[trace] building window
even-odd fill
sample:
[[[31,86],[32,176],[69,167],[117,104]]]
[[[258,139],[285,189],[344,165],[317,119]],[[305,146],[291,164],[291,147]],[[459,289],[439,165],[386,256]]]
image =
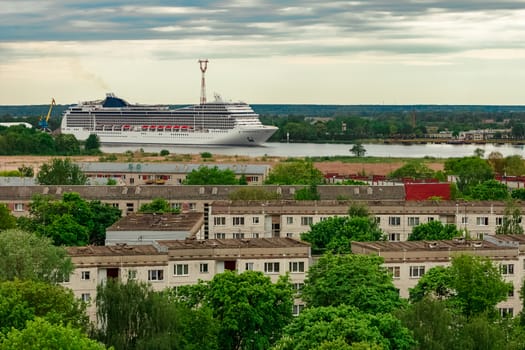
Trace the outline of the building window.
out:
[[[375,223],[379,225],[381,222],[381,218],[379,217],[374,217],[374,219]]]
[[[226,225],[226,217],[214,217],[214,225],[217,226],[221,226]]]
[[[137,277],[137,270],[128,270],[128,280],[135,280]]]
[[[419,278],[423,276],[425,272],[425,267],[423,266],[410,266],[410,278]]]
[[[415,226],[419,225],[420,221],[419,222],[419,217],[408,217],[408,226]]]
[[[236,226],[240,225],[244,225],[244,217],[233,217],[233,225]]]
[[[126,211],[129,212],[133,212],[134,210],[134,203],[126,203]]]
[[[390,233],[388,236],[389,240],[392,241],[400,241],[400,233]]]
[[[89,280],[90,278],[90,271],[81,271],[81,280]]]
[[[287,217],[286,218],[287,224],[289,225],[293,224],[294,220],[293,220],[294,218],[290,216],[289,216]]]
[[[306,306],[303,304],[299,304],[297,305],[293,305],[293,309],[292,312],[293,316],[298,316],[304,308]]]
[[[435,218],[433,217],[427,217],[427,222],[431,222],[435,220]]]
[[[258,233],[252,233],[252,238],[259,238],[260,234]]]
[[[513,275],[514,273],[514,264],[501,264],[501,271],[502,275]]]
[[[304,262],[289,262],[289,271],[292,272],[304,272]]]
[[[208,263],[200,263],[200,267],[199,269],[200,273],[207,273],[209,272],[208,267]]]
[[[188,264],[175,264],[174,267],[174,275],[179,276],[184,276],[188,275]]]
[[[171,203],[171,208],[174,210],[181,210],[182,206],[182,203],[178,202],[179,203]]]
[[[464,216],[460,219],[462,219],[461,222],[461,224],[466,224],[464,225],[468,224],[468,217]]]
[[[90,293],[82,293],[81,296],[81,300],[86,303],[90,301],[91,297]]]
[[[509,290],[508,294],[508,297],[514,297],[514,286],[511,286],[513,287]]]
[[[240,232],[236,233],[234,233],[233,236],[234,239],[243,239],[245,238],[245,234]]]
[[[226,234],[224,233],[215,233],[215,239],[225,239]]]
[[[300,294],[304,286],[304,283],[294,283],[292,284],[293,290],[294,290],[296,294]]]
[[[119,208],[119,203],[113,203],[110,205],[114,208]]]
[[[247,262],[245,265],[245,270],[248,271],[253,271],[254,267],[254,263],[252,262]]]
[[[15,203],[14,207],[14,211],[22,211],[24,210],[24,206],[23,203]]]
[[[507,308],[499,308],[500,316],[503,317],[513,317],[513,308],[509,308],[511,307]]]
[[[289,238],[293,238],[293,233],[288,232],[287,234],[286,232],[286,237]]]
[[[400,277],[400,266],[388,266],[387,269],[390,275],[395,279],[399,279]]]
[[[488,226],[489,222],[489,218],[487,217],[477,217],[476,220],[476,225],[479,226]]]
[[[301,216],[301,225],[304,226],[309,226],[313,224],[313,217],[307,217],[303,216],[302,218]]]
[[[496,217],[495,222],[496,220],[496,225],[499,226],[501,226],[503,223],[503,217]]]
[[[252,217],[252,223],[255,224],[259,224],[260,218],[258,217]]]
[[[389,217],[389,225],[392,226],[400,226],[401,222],[401,218],[399,217]]]
[[[163,279],[163,270],[148,270],[148,280],[151,281],[162,281]]]
[[[279,273],[279,262],[268,262],[264,263],[264,272],[267,273]]]

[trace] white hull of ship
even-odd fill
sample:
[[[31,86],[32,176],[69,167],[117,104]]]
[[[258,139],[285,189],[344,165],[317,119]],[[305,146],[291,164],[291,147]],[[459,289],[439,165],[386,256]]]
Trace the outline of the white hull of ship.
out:
[[[239,128],[228,130],[188,131],[123,131],[119,130],[111,131],[109,130],[105,131],[97,130],[96,132],[84,129],[76,128],[64,128],[60,131],[65,134],[73,134],[78,140],[83,141],[87,139],[89,135],[94,133],[98,135],[99,139],[102,144],[110,144],[171,145],[224,145],[247,146],[257,146],[267,141],[277,129],[277,127],[269,126],[254,128]]]

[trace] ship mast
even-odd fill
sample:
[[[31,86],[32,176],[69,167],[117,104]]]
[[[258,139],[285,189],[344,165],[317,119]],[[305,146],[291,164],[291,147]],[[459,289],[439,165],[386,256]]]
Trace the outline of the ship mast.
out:
[[[202,73],[201,84],[201,91],[200,104],[205,104],[206,102],[206,96],[205,77],[205,73],[207,69],[207,65],[208,61],[207,59],[202,59],[198,61],[200,65],[200,69]]]

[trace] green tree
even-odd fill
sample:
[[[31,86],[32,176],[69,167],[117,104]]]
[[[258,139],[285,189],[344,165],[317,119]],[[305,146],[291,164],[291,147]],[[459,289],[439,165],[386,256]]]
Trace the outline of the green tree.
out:
[[[162,198],[154,198],[150,203],[146,203],[140,206],[139,212],[144,213],[177,213],[181,211],[177,208],[172,208],[167,200],[166,200]]]
[[[16,279],[13,281],[6,281],[0,282],[0,318],[2,321],[0,324],[0,333],[6,334],[11,328],[20,329],[24,328],[26,321],[39,317],[56,324],[69,324],[86,332],[89,322],[86,312],[86,304],[76,298],[71,290],[61,286],[39,281],[27,280],[24,281]]]
[[[408,329],[402,326],[401,322],[390,314],[369,314],[351,306],[345,305],[307,308],[284,329],[282,337],[273,349],[278,350],[341,349],[377,349],[407,349],[412,349],[415,343]]]
[[[11,213],[11,212],[7,206],[6,204],[0,203],[0,231],[8,229],[11,229],[16,227],[16,219]]]
[[[53,158],[50,163],[46,163],[41,166],[37,176],[37,182],[42,185],[85,185],[87,181],[87,177],[83,173],[78,165],[74,164],[69,158],[63,159]]]
[[[451,306],[467,317],[474,315],[478,315],[486,312],[491,313],[495,313],[495,305],[499,302],[505,300],[512,287],[510,283],[505,282],[498,267],[491,262],[488,258],[468,255],[460,255],[453,258],[451,266],[446,267],[433,268],[422,277],[414,288],[410,290],[410,300],[415,301],[420,300],[426,296],[438,296],[446,300]]]
[[[235,174],[232,170],[228,169],[221,170],[218,166],[209,167],[205,166],[200,166],[199,168],[191,171],[186,177],[184,184],[189,185],[234,185],[238,184]]]
[[[485,150],[481,148],[476,148],[474,151],[474,156],[479,158],[483,158],[485,153]]]
[[[297,200],[318,200],[320,199],[320,195],[317,189],[317,185],[313,184],[309,186],[298,190],[294,193],[294,199]]]
[[[417,179],[431,179],[436,176],[436,172],[430,168],[420,160],[410,160],[401,167],[392,172],[388,174],[388,177],[394,179],[410,178]]]
[[[113,346],[117,349],[153,349],[157,350],[180,349],[196,350],[201,349],[217,349],[217,334],[218,326],[206,308],[191,309],[175,300],[166,292],[154,292],[151,285],[133,280],[129,280],[125,283],[110,279],[104,284],[98,285],[96,302],[97,308],[97,318],[100,328],[97,337],[108,346]]]
[[[505,165],[505,161],[502,154],[499,152],[491,152],[488,157],[488,161],[492,168],[495,173],[499,174],[503,174],[504,172]]]
[[[84,149],[86,153],[91,154],[97,154],[101,153],[100,150],[100,140],[97,134],[90,134],[86,140],[84,145]]]
[[[516,205],[516,203],[511,200],[507,202],[506,206],[502,220],[502,224],[496,228],[496,234],[523,234],[524,232],[523,227],[521,223],[522,219],[522,213],[520,207]]]
[[[393,284],[392,277],[382,265],[384,261],[382,257],[371,255],[335,255],[328,253],[322,256],[316,264],[310,267],[301,296],[309,307],[349,305],[357,308],[366,313],[388,313],[403,305],[398,291]]]
[[[73,271],[73,265],[64,248],[53,246],[51,240],[45,237],[40,237],[33,234],[18,230],[13,229],[0,232],[0,280],[29,279],[37,281],[56,282],[61,281]]]
[[[493,173],[491,167],[487,161],[478,157],[465,157],[463,158],[451,158],[445,161],[445,171],[449,174],[455,175],[458,189],[464,194],[468,195],[470,192],[470,188],[487,180],[493,179]]]
[[[427,223],[418,225],[413,227],[412,232],[408,238],[409,241],[428,240],[449,240],[460,235],[461,235],[454,224],[443,224],[441,221],[435,220]]]
[[[313,254],[321,254],[327,251],[338,253],[351,253],[351,241],[375,241],[384,239],[384,233],[379,227],[377,223],[372,217],[364,216],[347,216],[345,217],[331,217],[310,226],[310,231],[301,234],[301,239],[310,243]]]
[[[28,321],[26,327],[22,330],[14,329],[7,334],[6,338],[0,341],[0,349],[5,350],[36,349],[60,349],[83,350],[102,350],[107,348],[94,340],[89,339],[87,335],[80,330],[68,325],[54,324],[38,317],[32,321]]]
[[[354,154],[354,156],[358,157],[362,157],[365,155],[366,151],[366,150],[362,144],[358,142],[357,144],[356,142],[350,150],[350,152]]]
[[[470,188],[470,198],[477,200],[505,200],[509,198],[510,194],[507,186],[499,181],[491,179],[493,180],[487,180],[475,185]]]
[[[521,200],[525,200],[525,188],[521,188],[517,189],[513,189],[511,193],[511,198],[514,199]]]
[[[505,157],[504,162],[504,174],[508,176],[520,176],[525,174],[525,164],[523,159],[522,156],[518,155],[513,155]]]
[[[66,155],[70,156],[71,155],[76,155],[80,154],[80,143],[73,134],[60,134],[55,137],[55,147],[58,154]]]
[[[197,285],[178,288],[179,297],[184,299],[193,307],[199,306],[211,308],[214,318],[220,323],[219,338],[219,349],[267,349],[281,336],[282,328],[290,322],[292,318],[293,293],[288,278],[281,277],[277,283],[272,283],[269,278],[259,272],[247,271],[240,274],[230,271],[215,275],[210,282],[201,282]]]
[[[107,204],[104,204],[99,201],[92,201],[88,202],[81,198],[78,193],[63,193],[62,200],[55,200],[52,196],[38,195],[34,195],[30,207],[30,217],[18,221],[19,225],[26,230],[33,232],[37,232],[39,235],[52,237],[56,245],[67,245],[104,244],[105,238],[105,230],[120,218],[121,214],[120,210]]]
[[[281,199],[282,195],[276,192],[271,192],[258,187],[253,186],[244,188],[241,188],[229,193],[227,197],[231,200],[277,200]]]
[[[312,185],[321,184],[323,180],[323,174],[319,169],[315,168],[312,162],[300,160],[301,161],[284,162],[280,163],[273,167],[268,176],[265,184],[294,185]]]
[[[34,171],[33,167],[24,165],[23,165],[19,167],[18,166],[18,171],[19,171],[22,177],[31,177],[31,179],[34,175]]]

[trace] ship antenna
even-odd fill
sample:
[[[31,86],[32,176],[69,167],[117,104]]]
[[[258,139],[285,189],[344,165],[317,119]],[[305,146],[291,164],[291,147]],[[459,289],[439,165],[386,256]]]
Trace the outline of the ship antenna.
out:
[[[201,84],[201,93],[200,102],[201,104],[205,104],[206,102],[206,96],[205,77],[205,73],[207,69],[207,65],[208,61],[207,59],[202,59],[198,61],[200,65],[200,69],[202,73]]]

